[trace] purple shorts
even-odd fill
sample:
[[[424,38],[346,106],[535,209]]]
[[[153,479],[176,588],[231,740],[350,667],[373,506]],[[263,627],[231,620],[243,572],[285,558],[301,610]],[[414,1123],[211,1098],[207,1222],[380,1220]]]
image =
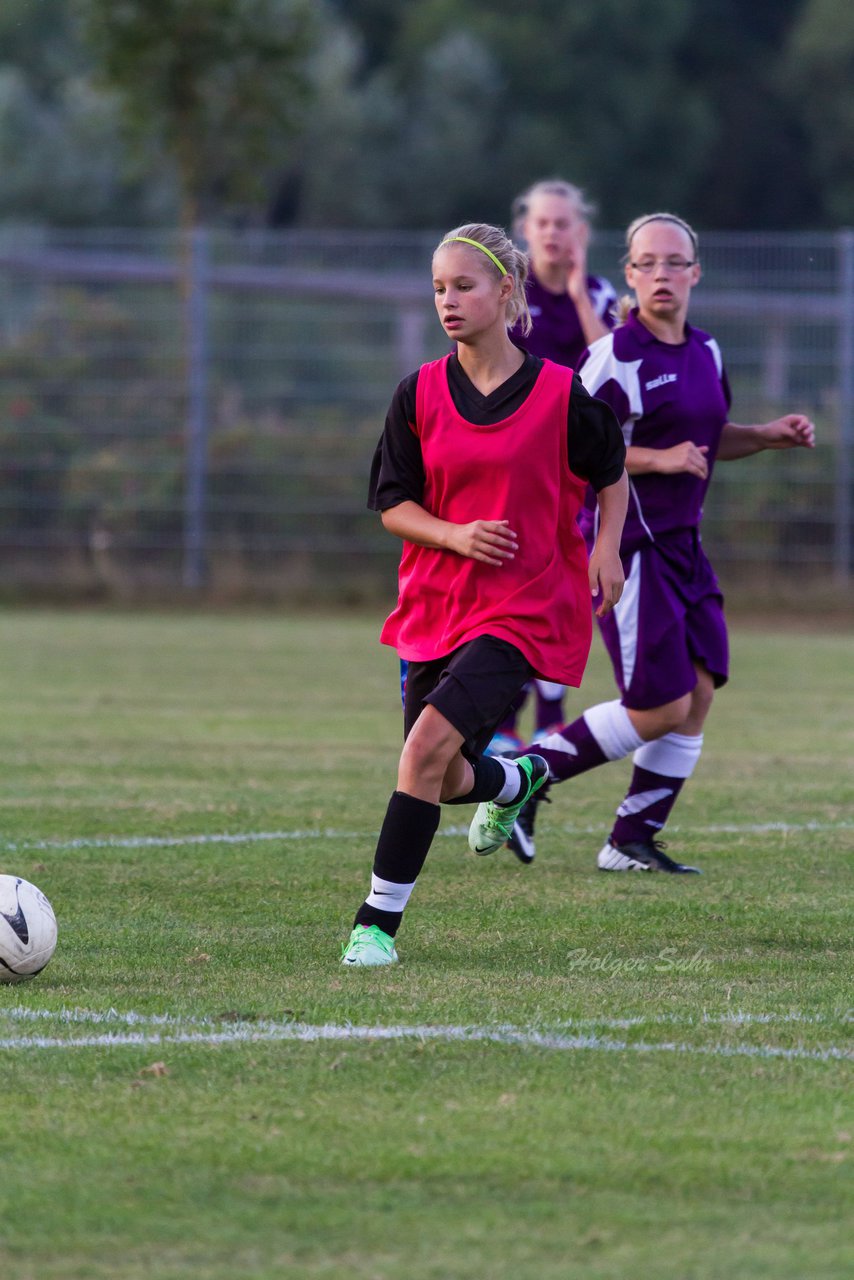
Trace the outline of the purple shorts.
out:
[[[715,574],[706,557],[696,530],[666,534],[622,558],[627,583],[618,606],[598,622],[626,708],[642,710],[660,707],[692,691],[697,682],[695,662],[707,667],[717,689],[728,680],[728,640],[721,591]]]

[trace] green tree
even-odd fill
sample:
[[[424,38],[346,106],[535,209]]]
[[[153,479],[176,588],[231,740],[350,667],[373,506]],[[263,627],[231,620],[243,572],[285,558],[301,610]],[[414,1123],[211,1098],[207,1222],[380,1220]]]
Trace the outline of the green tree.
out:
[[[29,0],[4,0],[0,10],[0,62],[16,67],[31,84],[34,95],[48,102],[57,99],[70,76],[84,74],[89,70],[89,61],[79,37],[79,29],[70,0],[40,0],[36,6]]]
[[[91,62],[71,0],[6,0],[0,8],[0,167],[4,175],[0,193],[0,219],[75,226],[97,223],[128,224],[169,219],[175,216],[174,186],[162,169],[150,164],[129,167],[115,97],[94,87]]]
[[[436,228],[484,208],[484,190],[489,186],[496,142],[502,79],[499,69],[484,44],[465,30],[451,31],[423,50],[406,85],[398,84],[391,65],[361,76],[365,51],[359,36],[343,25],[332,26],[312,67],[313,106],[300,147],[301,194],[298,219],[310,225],[413,227]]]
[[[212,218],[226,205],[257,203],[265,196],[265,181],[272,162],[286,150],[288,136],[297,128],[305,91],[302,66],[311,35],[310,9],[306,0],[79,0],[101,82],[117,93],[134,143],[146,146],[155,138],[176,166],[181,194],[181,224],[190,227]]]
[[[506,222],[510,198],[531,179],[558,172],[583,185],[600,204],[600,223],[616,226],[646,206],[671,204],[703,227],[791,227],[854,220],[854,193],[848,167],[854,130],[854,10],[848,0],[662,0],[528,0],[417,0],[67,0],[5,0],[0,7],[0,217],[67,225],[207,222],[249,218],[327,226],[442,227],[472,214]]]
[[[407,9],[414,7],[402,4],[400,0],[328,0],[327,7],[330,14],[349,24],[353,30],[358,31],[362,48],[362,66],[369,73],[382,67],[388,67],[395,62],[399,34],[406,20]]]
[[[180,223],[185,232],[198,229],[226,207],[260,201],[266,194],[265,180],[276,153],[297,123],[304,92],[303,63],[311,30],[306,0],[80,0],[102,83],[117,93],[135,143],[149,146],[154,138],[175,165],[180,191]],[[209,399],[202,352],[207,338],[206,304],[199,263],[204,252],[198,235],[182,236],[181,286],[184,304],[184,357],[187,397],[185,440],[185,584],[196,588],[205,581],[205,535]]]
[[[848,226],[854,225],[854,170],[851,163],[854,150],[854,9],[849,0],[808,0],[791,35],[788,64],[785,69],[808,130],[807,177],[818,182],[828,220]]]
[[[810,225],[821,219],[822,195],[808,175],[808,133],[786,61],[786,46],[804,0],[727,0],[692,0],[689,22],[676,54],[681,81],[693,84],[706,103],[713,122],[702,163],[685,192],[683,212],[703,227],[725,228],[786,227]]]
[[[844,133],[853,70],[838,51],[827,82],[807,72],[809,92],[797,93],[798,67],[785,59],[792,29],[813,6],[800,0],[656,0],[640,6],[636,0],[530,0],[524,7],[514,0],[422,0],[406,6],[397,0],[328,0],[332,11],[349,25],[360,51],[347,92],[352,102],[365,103],[379,93],[385,106],[383,134],[373,133],[369,117],[359,138],[363,162],[354,185],[383,183],[379,155],[394,163],[398,190],[388,190],[377,208],[392,224],[419,225],[442,203],[441,225],[471,210],[470,191],[484,216],[505,220],[509,197],[532,178],[559,172],[585,186],[600,204],[600,221],[616,226],[647,206],[672,205],[703,227],[807,227],[826,216],[823,186],[830,178],[830,152],[842,163],[851,150]],[[845,0],[817,0],[814,27],[829,49],[838,26],[828,15],[838,9],[848,24],[854,11]],[[443,83],[439,52],[466,38],[479,55]],[[456,158],[469,150],[459,191],[445,177],[457,173]],[[478,78],[489,64],[494,75],[486,95]],[[421,162],[406,164],[414,145]],[[350,117],[349,146],[359,117]],[[454,127],[437,126],[451,115]]]
[[[345,13],[360,57],[350,67],[349,99],[364,102],[380,95],[385,109],[372,117],[363,112],[364,130],[353,139],[353,116],[346,145],[359,147],[362,163],[353,181],[383,192],[378,211],[384,225],[440,227],[474,215],[506,222],[511,199],[521,187],[538,178],[558,172],[585,187],[601,202],[603,220],[616,224],[647,204],[679,200],[701,169],[715,124],[701,94],[680,81],[676,56],[692,13],[683,0],[649,0],[639,22],[636,0],[597,0],[597,4],[566,4],[565,0],[534,0],[522,7],[517,0],[470,0],[463,8],[451,0],[422,0],[416,5],[391,6],[390,0],[343,0],[334,7],[343,23]],[[334,135],[325,162],[337,166]],[[357,208],[360,202],[351,190],[343,198]]]

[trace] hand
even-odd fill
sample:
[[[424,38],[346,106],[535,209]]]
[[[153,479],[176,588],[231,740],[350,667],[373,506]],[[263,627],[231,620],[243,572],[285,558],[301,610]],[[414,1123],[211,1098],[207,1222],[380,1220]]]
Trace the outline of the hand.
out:
[[[461,555],[495,566],[500,566],[507,560],[512,560],[518,547],[517,535],[510,529],[508,520],[477,520],[467,524],[454,526],[449,538],[449,549]]]
[[[595,611],[596,616],[601,618],[611,611],[621,598],[625,583],[623,568],[619,555],[610,549],[602,548],[597,544],[593,549],[588,566],[588,577],[591,594],[594,598],[601,593],[601,601]]]
[[[663,474],[687,473],[702,479],[707,479],[709,472],[707,456],[708,446],[697,446],[690,440],[668,449],[656,450],[655,470]]]
[[[789,414],[764,424],[757,429],[765,449],[786,449],[798,447],[815,448],[815,427],[811,420],[801,414]]]
[[[572,237],[571,262],[567,272],[567,291],[574,302],[587,297],[587,250],[589,239],[589,229],[586,224],[580,223],[574,229]]]

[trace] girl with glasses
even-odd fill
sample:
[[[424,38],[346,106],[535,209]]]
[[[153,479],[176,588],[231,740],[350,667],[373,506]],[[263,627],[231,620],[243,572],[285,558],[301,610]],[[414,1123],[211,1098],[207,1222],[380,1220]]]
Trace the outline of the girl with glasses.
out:
[[[670,213],[653,213],[634,220],[626,234],[625,276],[636,300],[623,308],[623,324],[591,345],[579,367],[586,389],[615,409],[627,447],[626,467],[630,478],[629,508],[620,545],[626,586],[618,607],[598,621],[622,696],[587,710],[581,717],[539,742],[536,750],[548,761],[551,783],[564,781],[608,761],[633,755],[634,771],[611,832],[596,862],[602,871],[659,870],[676,874],[697,871],[668,857],[658,837],[701,755],[704,725],[715,693],[728,679],[728,640],[720,587],[699,539],[703,502],[716,463],[740,459],[767,449],[812,448],[815,430],[810,419],[796,412],[759,425],[739,425],[730,420],[730,390],[717,341],[687,322],[691,293],[701,278],[697,234],[682,218]],[[526,861],[533,857],[535,804],[528,804],[516,822],[509,846]],[[595,536],[595,512],[586,511],[588,537]]]

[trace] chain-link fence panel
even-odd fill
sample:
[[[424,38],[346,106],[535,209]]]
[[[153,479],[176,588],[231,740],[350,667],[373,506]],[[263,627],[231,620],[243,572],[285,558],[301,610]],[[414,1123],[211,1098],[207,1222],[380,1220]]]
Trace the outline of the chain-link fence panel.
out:
[[[364,505],[370,461],[395,383],[446,346],[434,313],[428,268],[436,235],[372,233],[68,232],[6,227],[0,234],[0,557],[7,586],[119,595],[207,590],[222,595],[353,597],[392,585],[398,549]],[[719,340],[734,393],[733,420],[759,422],[796,409],[816,419],[819,444],[813,452],[770,453],[717,467],[705,513],[704,538],[729,584],[809,579],[849,585],[852,560],[852,433],[854,429],[854,232],[831,234],[708,234],[702,241],[703,278],[694,295],[691,320]],[[600,232],[591,250],[591,269],[621,286],[620,236]]]

